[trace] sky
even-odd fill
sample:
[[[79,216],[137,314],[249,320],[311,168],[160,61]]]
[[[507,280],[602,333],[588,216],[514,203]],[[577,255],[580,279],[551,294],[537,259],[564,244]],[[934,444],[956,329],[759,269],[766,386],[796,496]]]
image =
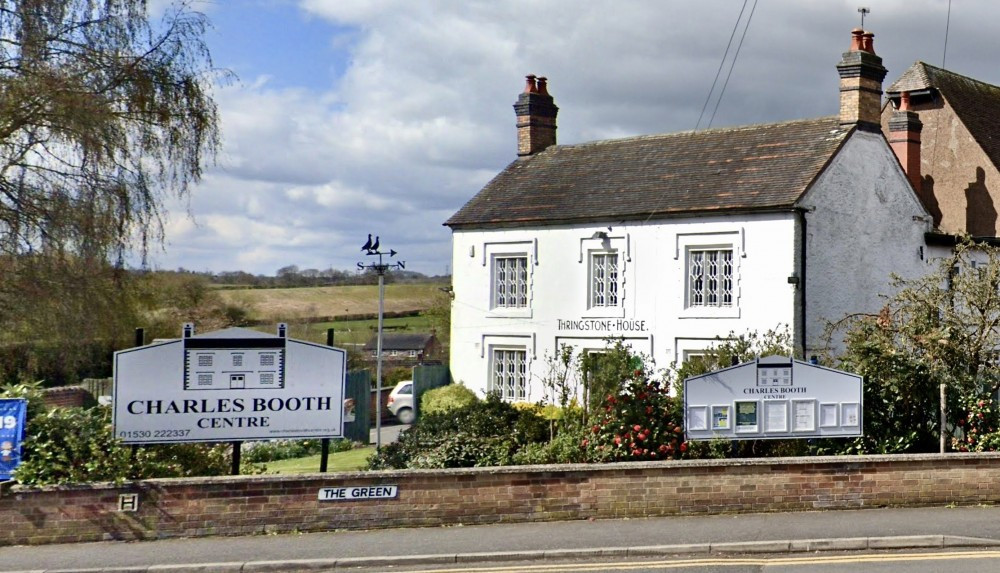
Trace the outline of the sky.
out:
[[[216,68],[230,70],[237,79],[213,88],[222,120],[223,148],[187,201],[169,204],[166,243],[148,258],[152,268],[273,275],[281,268],[353,270],[358,262],[371,263],[361,250],[369,232],[380,238],[383,252],[393,248],[407,269],[434,276],[451,273],[451,230],[442,224],[517,156],[514,105],[528,73],[546,77],[559,112],[557,136],[559,144],[835,115],[839,104],[836,64],[849,46],[851,29],[861,25],[860,5],[869,8],[863,26],[874,33],[874,48],[888,70],[885,87],[918,60],[1000,86],[1000,3],[990,0],[938,0],[460,0],[190,0],[213,24],[206,37]]]

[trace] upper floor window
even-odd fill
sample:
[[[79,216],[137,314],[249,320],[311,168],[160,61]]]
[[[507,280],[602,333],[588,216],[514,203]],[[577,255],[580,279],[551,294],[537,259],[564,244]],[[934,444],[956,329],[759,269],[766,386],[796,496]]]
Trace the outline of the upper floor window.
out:
[[[516,255],[514,256],[497,256],[493,258],[492,308],[528,308],[528,257],[524,255]]]
[[[732,307],[734,303],[734,276],[733,251],[730,247],[716,249],[692,249],[688,251],[687,269],[688,295],[688,307]]]
[[[603,253],[592,253],[590,259],[590,308],[606,308],[619,306],[619,271],[618,254],[614,252],[605,252]]]

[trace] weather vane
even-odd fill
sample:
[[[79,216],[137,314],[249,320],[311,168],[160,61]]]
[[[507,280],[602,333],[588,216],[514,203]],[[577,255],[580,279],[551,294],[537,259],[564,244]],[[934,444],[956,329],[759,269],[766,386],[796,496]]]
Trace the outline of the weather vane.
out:
[[[405,261],[397,261],[393,263],[384,262],[383,257],[384,253],[380,251],[380,239],[378,235],[373,239],[369,232],[367,240],[360,249],[367,256],[377,256],[379,261],[366,264],[362,262],[357,262],[357,267],[361,270],[374,270],[378,276],[378,323],[376,349],[376,386],[377,396],[381,396],[382,386],[382,351],[384,304],[384,274],[391,269],[405,269]],[[376,400],[376,451],[381,448],[381,414],[382,400]],[[396,251],[390,249],[387,254],[390,259],[396,255]]]
[[[870,13],[870,8],[866,7],[858,7],[857,11],[861,14],[861,28],[864,28],[864,19],[866,15]]]
[[[376,235],[373,241],[371,233],[369,232],[367,240],[361,249],[367,256],[378,256],[378,262],[366,264],[358,261],[357,266],[359,270],[370,269],[376,271],[381,277],[387,271],[391,269],[405,269],[405,261],[397,261],[393,263],[384,263],[382,256],[386,255],[391,258],[398,253],[391,248],[387,254],[380,251],[380,237]]]

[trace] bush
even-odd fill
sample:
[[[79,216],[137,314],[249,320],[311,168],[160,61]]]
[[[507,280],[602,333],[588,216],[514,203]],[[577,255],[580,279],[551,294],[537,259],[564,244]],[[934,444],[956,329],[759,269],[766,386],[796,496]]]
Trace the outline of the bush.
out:
[[[251,463],[261,463],[298,458],[320,454],[322,450],[322,439],[314,439],[290,440],[281,440],[254,442],[250,442],[242,453],[242,460]],[[330,439],[329,453],[351,450],[354,446],[350,440],[342,439]]]
[[[5,388],[4,397],[27,398],[29,404],[22,462],[14,473],[18,483],[33,485],[77,483],[165,477],[216,476],[229,474],[231,470],[231,447],[226,445],[192,444],[153,444],[133,449],[114,438],[111,423],[111,408],[102,406],[83,408],[45,407],[41,398],[41,388],[39,383],[24,383]],[[247,464],[243,469],[252,471]]]
[[[669,383],[661,379],[652,379],[643,357],[631,354],[629,349],[619,344],[608,352],[617,363],[630,365],[633,369],[619,382],[617,392],[605,394],[602,410],[594,420],[590,437],[582,440],[581,446],[590,450],[589,459],[614,461],[667,459],[683,457],[689,445],[684,441],[682,407],[680,400],[671,396]]]
[[[429,390],[420,397],[420,411],[424,415],[443,413],[462,408],[476,402],[480,401],[474,392],[460,383],[456,383]]]
[[[401,433],[397,441],[382,448],[369,459],[369,469],[439,468],[505,465],[510,462],[513,453],[527,445],[546,441],[549,435],[548,422],[531,409],[521,409],[503,401],[495,394],[489,394],[486,399],[443,413],[424,414],[412,427]]]

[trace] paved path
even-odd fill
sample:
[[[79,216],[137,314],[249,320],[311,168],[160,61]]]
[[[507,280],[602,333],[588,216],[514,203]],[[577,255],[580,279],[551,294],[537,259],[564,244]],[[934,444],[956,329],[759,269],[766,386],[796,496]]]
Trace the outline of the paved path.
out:
[[[127,567],[129,572],[166,571],[181,573],[192,571],[287,571],[308,568],[332,570],[336,567],[508,560],[517,557],[540,559],[601,554],[622,555],[693,553],[846,550],[898,547],[1000,546],[1000,508],[988,507],[882,509],[605,520],[379,530],[373,531],[180,539],[143,542],[111,542],[0,548],[1,571],[60,571],[64,573]]]

